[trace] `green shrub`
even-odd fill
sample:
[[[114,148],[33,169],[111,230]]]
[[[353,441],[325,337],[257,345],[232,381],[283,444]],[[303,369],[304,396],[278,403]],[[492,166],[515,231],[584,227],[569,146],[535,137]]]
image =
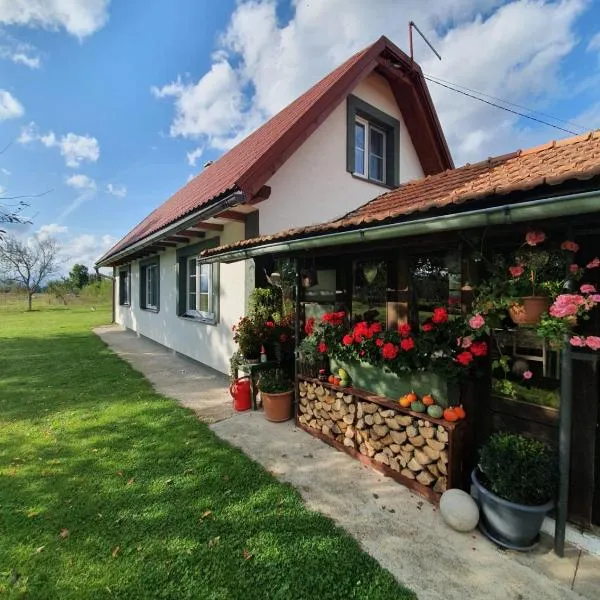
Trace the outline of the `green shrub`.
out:
[[[259,390],[268,394],[275,394],[293,391],[293,383],[285,374],[281,369],[272,369],[270,370],[266,370],[260,374],[258,385]]]
[[[280,288],[272,287],[266,288],[255,288],[251,293],[248,302],[248,314],[251,319],[260,322],[264,322],[268,320],[274,320],[278,321],[281,317],[282,307],[282,293]]]
[[[508,501],[525,505],[542,505],[554,497],[557,483],[557,465],[555,453],[544,443],[521,435],[505,433],[497,433],[491,436],[480,452],[479,468],[483,476],[482,482],[491,492]]]

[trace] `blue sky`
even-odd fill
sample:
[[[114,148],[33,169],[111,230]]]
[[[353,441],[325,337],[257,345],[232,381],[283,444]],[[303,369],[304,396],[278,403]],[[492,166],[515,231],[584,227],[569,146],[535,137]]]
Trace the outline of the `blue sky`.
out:
[[[351,54],[384,33],[406,50],[406,22],[415,19],[444,57],[440,63],[417,41],[416,57],[427,73],[575,122],[581,126],[557,124],[577,132],[600,127],[600,3],[583,0],[542,1],[452,0],[443,3],[390,0],[377,0],[378,11],[357,0],[313,0],[305,2],[202,0],[0,0],[0,146],[10,144],[0,159],[0,185],[5,195],[47,193],[31,200],[29,211],[35,223],[20,234],[53,234],[62,243],[66,262],[83,261],[89,263],[202,168],[202,163],[215,158]],[[569,135],[516,117],[431,84],[430,88],[457,164]]]

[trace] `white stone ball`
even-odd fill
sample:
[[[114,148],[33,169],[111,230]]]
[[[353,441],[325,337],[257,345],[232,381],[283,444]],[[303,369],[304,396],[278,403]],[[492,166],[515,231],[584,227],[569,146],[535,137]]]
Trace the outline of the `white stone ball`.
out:
[[[449,489],[441,496],[439,507],[442,516],[447,525],[459,532],[470,532],[477,526],[479,519],[479,510],[478,506],[471,496],[463,490],[457,489]]]

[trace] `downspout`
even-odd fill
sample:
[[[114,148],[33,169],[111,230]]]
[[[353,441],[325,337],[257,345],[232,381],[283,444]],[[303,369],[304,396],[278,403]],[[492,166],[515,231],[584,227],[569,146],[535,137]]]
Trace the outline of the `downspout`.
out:
[[[113,266],[112,288],[112,318],[111,323],[115,325],[116,317],[116,313],[115,292],[115,284],[116,272],[116,268],[117,267]]]
[[[298,378],[299,372],[299,364],[300,320],[300,296],[302,287],[301,286],[301,277],[298,257],[295,260],[295,271],[296,275],[295,286],[295,309],[294,328],[295,332],[294,339],[294,388],[295,392],[294,397],[294,419],[297,420],[299,408],[299,382]]]
[[[309,237],[280,242],[275,242],[247,249],[235,250],[201,258],[200,262],[206,263],[217,262],[233,262],[267,254],[282,254],[316,248],[346,245],[356,243],[388,240],[400,237],[423,235],[495,225],[503,225],[600,211],[600,192],[589,192],[545,198],[514,205],[495,206],[462,213],[428,217],[384,225],[360,228],[356,230],[319,234]]]

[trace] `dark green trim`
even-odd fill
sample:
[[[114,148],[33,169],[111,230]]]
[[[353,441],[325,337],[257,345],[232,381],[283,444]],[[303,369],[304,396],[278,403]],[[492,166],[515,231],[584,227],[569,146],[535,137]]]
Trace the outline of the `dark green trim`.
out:
[[[259,210],[254,212],[250,213],[246,216],[245,229],[245,239],[252,239],[260,235],[259,220]]]
[[[363,178],[376,184],[388,187],[395,187],[399,185],[399,175],[400,122],[396,119],[361,99],[350,94],[347,99],[347,171],[353,175],[355,171],[355,162],[354,143],[355,131],[354,127],[356,116],[361,117],[385,131],[386,135],[386,178],[384,182]]]
[[[145,311],[158,313],[160,309],[160,257],[158,255],[139,261],[139,296],[140,308]],[[147,267],[153,265],[157,265],[157,300],[156,307],[146,307],[146,271]]]
[[[131,306],[131,265],[129,264],[118,268],[119,278],[119,306]],[[127,275],[126,283],[127,287],[127,293],[128,301],[126,302],[123,301],[123,296],[121,286],[121,273],[126,273]]]
[[[215,305],[213,309],[214,318],[209,319],[186,315],[187,307],[187,272],[188,262],[191,257],[199,255],[202,250],[216,247],[220,245],[220,237],[215,237],[197,243],[192,245],[181,248],[176,251],[176,268],[177,296],[176,303],[178,316],[191,320],[213,325],[217,324],[219,320],[219,273],[220,269],[218,264],[213,265],[213,300]]]

